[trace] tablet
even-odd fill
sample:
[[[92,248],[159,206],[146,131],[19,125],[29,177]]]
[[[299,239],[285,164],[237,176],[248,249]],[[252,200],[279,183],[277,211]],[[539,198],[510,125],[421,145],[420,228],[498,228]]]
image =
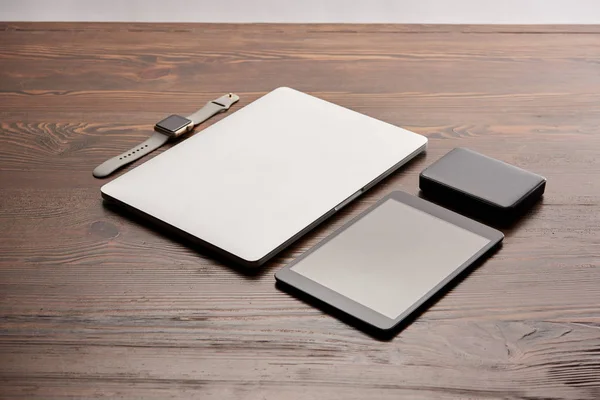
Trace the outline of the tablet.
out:
[[[374,327],[383,330],[391,330],[476,261],[488,253],[500,243],[504,237],[501,232],[429,202],[403,192],[393,192],[335,232],[287,266],[276,273],[276,279]]]

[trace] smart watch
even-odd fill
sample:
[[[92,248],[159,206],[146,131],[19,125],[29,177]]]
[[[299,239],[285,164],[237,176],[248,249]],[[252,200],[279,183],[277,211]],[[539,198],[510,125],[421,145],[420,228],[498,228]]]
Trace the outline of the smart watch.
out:
[[[239,100],[239,96],[229,93],[209,102],[202,108],[187,117],[183,117],[178,115],[171,115],[157,123],[154,127],[155,131],[151,137],[139,145],[125,152],[106,161],[94,169],[93,176],[97,178],[101,178],[106,177],[118,169],[146,155],[160,147],[169,140],[175,139],[185,133],[190,131],[196,126],[212,117],[215,114],[226,111],[235,103]]]

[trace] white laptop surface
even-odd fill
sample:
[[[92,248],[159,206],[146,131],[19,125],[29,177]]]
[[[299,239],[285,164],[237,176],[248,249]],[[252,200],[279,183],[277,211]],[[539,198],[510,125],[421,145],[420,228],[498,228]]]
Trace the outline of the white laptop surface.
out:
[[[289,88],[282,87],[275,90],[177,145],[103,186],[101,190],[104,198],[123,204],[172,227],[178,232],[242,264],[250,266],[260,265],[377,182],[425,149],[427,141],[425,137]]]

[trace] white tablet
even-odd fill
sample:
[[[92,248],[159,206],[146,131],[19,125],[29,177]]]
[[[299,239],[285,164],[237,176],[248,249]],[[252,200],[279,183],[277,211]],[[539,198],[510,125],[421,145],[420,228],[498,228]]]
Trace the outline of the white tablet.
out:
[[[476,261],[501,243],[504,234],[496,230],[429,202],[402,192],[393,192],[277,273],[276,279],[381,330],[389,330],[395,327]]]
[[[425,137],[309,95],[289,88],[278,88],[102,187],[101,191],[104,198],[159,223],[161,227],[202,245],[229,259],[246,266],[261,265],[306,232],[337,211],[425,149],[427,141]]]

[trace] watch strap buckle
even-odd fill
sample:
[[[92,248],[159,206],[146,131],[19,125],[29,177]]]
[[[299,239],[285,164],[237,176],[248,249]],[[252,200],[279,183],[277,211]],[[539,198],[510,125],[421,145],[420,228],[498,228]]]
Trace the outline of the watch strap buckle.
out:
[[[239,96],[233,93],[229,93],[227,94],[222,96],[216,99],[209,102],[217,105],[223,107],[223,110],[227,110],[234,104],[239,100]]]
[[[207,102],[205,106],[191,115],[186,117],[193,122],[194,126],[199,124],[214,115],[228,110],[231,106],[239,100],[239,96],[232,93],[228,93],[214,100]]]

